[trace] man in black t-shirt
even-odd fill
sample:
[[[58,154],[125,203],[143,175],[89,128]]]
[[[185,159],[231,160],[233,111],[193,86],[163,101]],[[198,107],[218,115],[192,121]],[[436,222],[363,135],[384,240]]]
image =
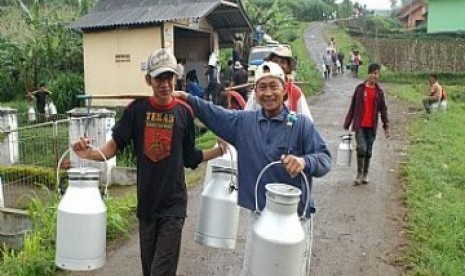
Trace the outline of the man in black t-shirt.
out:
[[[187,193],[184,174],[184,167],[195,168],[202,162],[221,156],[226,150],[227,145],[223,142],[219,142],[219,146],[209,150],[202,151],[195,148],[195,137],[192,108],[183,101],[173,98],[172,94],[176,83],[177,65],[176,58],[165,49],[159,49],[150,55],[147,65],[146,83],[153,89],[153,96],[145,99],[136,100],[126,107],[122,116],[113,129],[112,139],[104,144],[100,149],[108,159],[114,156],[118,150],[122,149],[131,142],[134,146],[137,160],[137,193],[138,199],[137,214],[139,221],[139,228],[142,268],[144,276],[175,276],[179,257],[182,229],[186,215],[187,203]],[[73,149],[80,158],[103,161],[100,154],[89,147],[89,140],[82,138],[73,145]]]
[[[41,83],[38,90],[32,92],[28,92],[28,96],[36,99],[36,107],[39,114],[38,119],[39,123],[40,122],[44,121],[45,108],[47,100],[47,96],[48,96],[53,93],[49,92],[46,87],[45,83]]]

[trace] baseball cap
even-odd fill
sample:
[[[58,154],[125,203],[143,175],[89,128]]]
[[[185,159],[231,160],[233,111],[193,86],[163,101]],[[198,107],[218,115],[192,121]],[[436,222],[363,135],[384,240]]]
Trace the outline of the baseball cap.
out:
[[[163,48],[155,50],[149,57],[147,64],[147,74],[154,78],[165,72],[171,72],[178,75],[177,65],[177,61],[175,57],[170,52]]]
[[[273,56],[283,57],[284,58],[288,58],[290,62],[290,65],[293,71],[294,70],[296,69],[296,61],[292,55],[291,51],[288,47],[282,46],[277,46],[279,47],[275,47],[269,55],[267,60],[271,60]]]
[[[281,67],[276,63],[268,61],[266,61],[256,69],[255,74],[255,84],[257,84],[260,79],[267,77],[272,77],[280,79],[284,84],[285,82],[285,75]]]

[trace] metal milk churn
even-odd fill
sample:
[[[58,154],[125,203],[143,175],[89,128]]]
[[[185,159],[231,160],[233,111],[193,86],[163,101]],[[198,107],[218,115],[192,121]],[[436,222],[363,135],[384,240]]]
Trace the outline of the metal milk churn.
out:
[[[300,199],[301,191],[296,187],[285,184],[277,183],[265,185],[266,191],[266,206],[253,225],[250,258],[250,275],[257,276],[296,276],[300,275],[302,266],[302,255],[305,244],[305,235],[301,223],[297,214],[297,206]]]
[[[28,109],[27,116],[28,122],[32,122],[31,123],[36,121],[36,114],[33,106],[30,106]]]
[[[338,147],[337,156],[337,160],[336,162],[338,165],[349,166],[351,165],[352,153],[353,151],[352,134],[346,134],[348,135],[343,135],[342,134],[340,143]]]
[[[48,119],[50,114],[50,111],[49,106],[47,101],[44,108],[44,110],[45,118]]]
[[[49,111],[50,115],[55,116],[53,115],[57,115],[57,109],[53,102],[51,101],[50,100],[49,107]]]
[[[99,188],[99,183],[101,172],[98,168],[85,167],[87,168],[73,168],[68,170],[69,183],[65,193],[58,206],[57,225],[56,256],[55,262],[58,267],[68,270],[92,270],[100,268],[105,264],[106,258],[106,207],[103,201]]]
[[[237,204],[237,199],[238,195],[236,186],[237,178],[235,157],[235,149],[230,146],[230,159],[228,160],[228,155],[224,155],[209,162],[207,170],[203,192],[201,193],[199,214],[196,232],[194,240],[198,243],[210,247],[231,249],[235,248],[239,219],[240,208]]]

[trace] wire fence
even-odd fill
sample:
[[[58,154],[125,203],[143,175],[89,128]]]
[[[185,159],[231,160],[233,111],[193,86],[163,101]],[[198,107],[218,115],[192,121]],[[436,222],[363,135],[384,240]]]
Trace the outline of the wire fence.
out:
[[[38,197],[45,196],[49,191],[55,187],[54,174],[58,161],[59,153],[64,152],[69,146],[69,119],[64,115],[59,115],[55,117],[51,121],[35,124],[27,121],[27,114],[18,114],[18,127],[7,132],[10,137],[15,137],[14,139],[10,139],[8,149],[13,157],[14,164],[0,166],[0,176],[2,180],[3,196],[3,207],[9,208],[24,209],[31,197]]]
[[[357,37],[374,58],[374,60],[386,65],[394,72],[419,73],[453,73],[465,71],[465,36],[463,33],[439,34],[431,34],[385,30],[370,29],[364,22],[362,18],[357,19],[345,20],[339,20],[337,24],[345,28],[351,36]]]

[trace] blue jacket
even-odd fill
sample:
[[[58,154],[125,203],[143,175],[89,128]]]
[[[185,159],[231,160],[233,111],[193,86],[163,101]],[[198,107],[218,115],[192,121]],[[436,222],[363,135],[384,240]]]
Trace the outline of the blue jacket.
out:
[[[194,96],[197,96],[203,98],[204,96],[204,89],[196,82],[188,82],[186,86],[186,92]]]
[[[311,188],[312,182],[312,176],[320,177],[329,172],[331,165],[331,155],[325,143],[313,124],[308,117],[297,114],[297,120],[292,127],[287,127],[287,117],[290,111],[284,106],[280,114],[272,118],[266,118],[262,110],[252,111],[244,111],[226,110],[193,96],[189,96],[188,100],[200,120],[217,135],[235,147],[238,154],[238,175],[239,195],[238,202],[240,206],[255,211],[255,198],[254,191],[256,181],[262,169],[269,163],[280,160],[281,156],[288,153],[305,158],[305,172]],[[265,204],[265,184],[279,182],[289,184],[300,188],[305,196],[306,195],[304,182],[301,176],[291,178],[282,165],[276,165],[265,171],[258,188],[258,197],[259,209],[262,210]],[[313,196],[311,196],[310,207],[307,211],[307,216],[315,212]],[[306,196],[299,206],[299,214],[302,214]]]

